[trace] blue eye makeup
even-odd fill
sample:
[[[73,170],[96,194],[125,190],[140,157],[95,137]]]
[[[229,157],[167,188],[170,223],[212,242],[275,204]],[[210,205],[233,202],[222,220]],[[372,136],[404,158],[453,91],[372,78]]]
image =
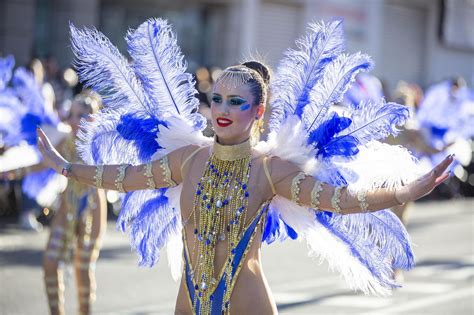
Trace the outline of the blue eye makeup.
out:
[[[212,102],[219,103],[223,102],[222,101],[222,98],[218,96],[213,96],[212,98]]]
[[[229,104],[232,105],[241,105],[247,102],[246,101],[246,100],[242,98],[236,97],[229,99]]]
[[[247,103],[247,104],[242,105],[240,108],[241,111],[245,111],[249,109],[250,108],[250,104]]]

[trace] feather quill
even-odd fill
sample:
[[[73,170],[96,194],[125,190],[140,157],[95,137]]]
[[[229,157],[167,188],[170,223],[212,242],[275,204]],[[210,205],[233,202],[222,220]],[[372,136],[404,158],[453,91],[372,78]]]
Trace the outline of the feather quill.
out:
[[[152,116],[154,115],[153,111],[150,109],[147,98],[139,81],[127,61],[114,45],[110,42],[108,38],[95,29],[89,29],[85,28],[81,30],[70,24],[71,42],[75,59],[74,63],[80,79],[85,86],[91,88],[101,95],[106,106],[110,108],[119,108],[126,105],[131,111],[138,112],[145,112]]]
[[[303,120],[308,131],[310,132],[318,127],[324,121],[329,110],[330,106],[341,101],[344,94],[347,90],[357,74],[362,71],[366,71],[370,70],[372,66],[372,62],[369,56],[361,53],[357,53],[352,55],[342,54],[332,62],[328,64],[325,68],[322,78],[310,92],[310,99],[311,105],[305,107],[303,116]]]
[[[343,52],[344,46],[342,23],[341,19],[330,23],[311,23],[308,27],[308,34],[300,38],[296,43],[298,50],[289,49],[278,67],[276,79],[271,85],[272,97],[272,114],[270,120],[270,130],[277,130],[283,119],[291,114],[296,114],[301,117],[304,107],[310,102],[309,95],[310,91],[320,78],[325,66]]]
[[[135,71],[150,99],[150,103],[157,112],[158,110],[161,117],[180,116],[183,118],[187,118],[198,108],[199,102],[195,96],[197,92],[194,87],[195,83],[192,75],[186,72],[187,65],[184,60],[175,35],[166,20],[158,19],[150,19],[142,24],[134,31],[130,31],[127,36],[127,41],[129,49],[129,53],[134,60],[133,67]]]

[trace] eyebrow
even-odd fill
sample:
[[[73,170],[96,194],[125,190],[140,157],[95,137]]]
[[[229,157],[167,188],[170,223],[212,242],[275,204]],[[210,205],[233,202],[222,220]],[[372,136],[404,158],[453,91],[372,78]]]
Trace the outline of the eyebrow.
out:
[[[245,98],[239,95],[228,95],[227,98],[237,97],[240,98],[245,99]],[[218,93],[213,93],[214,96],[218,96],[222,97],[223,96]]]

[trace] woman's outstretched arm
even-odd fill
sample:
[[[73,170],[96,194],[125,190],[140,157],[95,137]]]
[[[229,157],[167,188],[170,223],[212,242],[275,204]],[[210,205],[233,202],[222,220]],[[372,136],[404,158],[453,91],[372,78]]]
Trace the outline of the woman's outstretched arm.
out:
[[[315,178],[306,175],[297,167],[291,163],[274,157],[269,164],[270,168],[271,178],[276,194],[283,196],[297,203],[308,207],[336,212],[343,214],[367,212],[380,210],[403,204],[407,202],[416,200],[428,194],[437,186],[449,178],[449,173],[445,172],[447,168],[453,161],[453,156],[450,155],[431,171],[425,175],[406,185],[398,189],[386,189],[382,188],[371,191],[357,193],[352,193],[348,187],[335,187],[331,185],[317,181]]]
[[[180,168],[181,160],[185,148],[176,150],[163,158],[146,164],[133,166],[131,165],[98,165],[96,166],[70,163],[62,157],[52,145],[47,137],[41,129],[38,129],[38,147],[43,156],[43,163],[54,169],[54,170],[82,183],[100,188],[111,190],[117,190],[122,192],[146,189],[151,189],[174,186],[178,184],[182,181]]]

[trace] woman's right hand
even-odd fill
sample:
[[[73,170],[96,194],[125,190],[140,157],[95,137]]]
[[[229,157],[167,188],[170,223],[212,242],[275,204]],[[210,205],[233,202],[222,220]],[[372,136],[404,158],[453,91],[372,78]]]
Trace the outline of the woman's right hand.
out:
[[[43,163],[49,167],[55,170],[56,172],[61,173],[63,169],[69,162],[61,156],[58,152],[52,145],[49,139],[44,133],[41,128],[37,128],[38,140],[38,147],[43,157]]]

